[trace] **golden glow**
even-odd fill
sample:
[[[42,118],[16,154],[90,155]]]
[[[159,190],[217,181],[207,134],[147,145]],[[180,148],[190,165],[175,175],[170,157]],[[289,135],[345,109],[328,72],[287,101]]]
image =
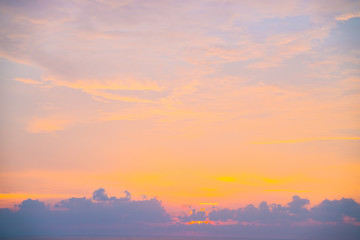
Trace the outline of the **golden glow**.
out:
[[[41,198],[58,199],[65,198],[74,196],[67,194],[48,194],[40,193],[42,194],[26,193],[0,193],[0,199],[6,199],[10,200],[11,199],[20,200],[30,199],[28,198],[35,199]]]
[[[310,191],[293,190],[289,189],[266,189],[263,191],[272,192],[286,192],[301,193],[305,193]]]
[[[326,168],[322,166],[313,169],[316,173],[321,171],[321,175],[313,174],[306,176],[298,175],[281,175],[273,176],[266,174],[250,174],[240,173],[231,175],[238,176],[235,182],[221,181],[206,172],[199,173],[196,169],[179,169],[178,174],[166,172],[171,166],[161,163],[165,171],[154,170],[153,175],[146,172],[141,173],[111,172],[102,172],[29,171],[9,173],[0,175],[2,182],[16,182],[24,187],[25,191],[5,194],[1,195],[3,201],[1,205],[12,206],[14,201],[20,202],[26,198],[51,198],[55,199],[71,197],[91,197],[92,192],[98,187],[104,187],[111,196],[123,196],[122,191],[129,190],[135,199],[141,199],[142,193],[150,198],[157,196],[167,206],[181,206],[185,203],[196,203],[202,206],[214,206],[221,202],[223,206],[239,207],[250,202],[259,202],[267,198],[272,202],[286,203],[295,194],[306,194],[314,202],[322,200],[325,193],[330,199],[334,194],[334,190],[342,191],[344,197],[348,196],[356,199],[360,197],[351,193],[360,190],[352,187],[344,187],[344,184],[349,184],[356,180],[359,166],[353,164]],[[48,192],[40,190],[47,184],[53,186],[56,191]],[[187,174],[188,178],[183,177],[183,171]],[[338,179],[344,179],[339,183]],[[39,194],[29,194],[34,192]]]
[[[223,177],[218,177],[217,180],[227,182],[235,182],[237,179],[235,177],[225,176]]]
[[[188,225],[199,224],[211,224],[211,221],[193,221],[185,223]]]

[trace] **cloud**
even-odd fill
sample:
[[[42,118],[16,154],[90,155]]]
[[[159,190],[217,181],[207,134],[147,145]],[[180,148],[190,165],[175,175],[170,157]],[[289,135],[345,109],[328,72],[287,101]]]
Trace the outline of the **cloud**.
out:
[[[62,86],[74,89],[80,90],[95,97],[100,97],[106,100],[114,100],[126,102],[136,102],[151,103],[152,101],[138,97],[123,96],[116,91],[130,92],[134,92],[140,94],[146,92],[154,92],[155,94],[163,91],[164,87],[159,86],[156,82],[147,80],[138,80],[130,78],[111,79],[93,80],[95,79],[79,80],[74,80],[70,78],[70,80],[57,77],[49,77],[44,79],[55,86],[62,87]]]
[[[195,114],[202,115],[202,121],[213,119],[223,120],[227,116],[233,116],[248,110],[261,112],[265,115],[267,111],[253,105],[252,96],[257,95],[250,91],[246,91],[235,82],[231,83],[226,91],[221,91],[210,83],[210,75],[223,75],[221,79],[232,76],[234,71],[228,69],[228,64],[244,72],[235,76],[252,76],[253,69],[265,69],[286,64],[288,60],[303,54],[312,54],[334,26],[334,16],[340,12],[347,12],[353,8],[353,3],[348,1],[344,4],[336,3],[336,8],[332,5],[323,10],[324,2],[312,3],[305,9],[296,1],[290,1],[285,4],[273,2],[253,3],[249,1],[209,1],[205,0],[188,3],[173,1],[124,1],[102,0],[88,2],[82,1],[69,1],[65,4],[56,0],[49,2],[41,0],[29,5],[26,1],[15,3],[8,1],[1,1],[3,28],[1,34],[0,55],[10,60],[25,63],[40,69],[45,84],[38,84],[28,78],[17,80],[36,86],[51,86],[53,91],[59,91],[63,98],[67,98],[66,91],[75,89],[74,95],[85,93],[92,96],[78,106],[78,115],[84,122],[89,117],[83,113],[84,106],[94,105],[92,99],[110,106],[100,105],[108,112],[121,113],[117,120],[142,118],[151,119],[155,115],[161,115],[168,119],[180,120],[198,118]],[[50,132],[62,130],[67,125],[62,122],[54,122],[46,127],[28,126],[30,132]],[[246,98],[240,96],[229,99],[232,92],[237,90],[250,93]],[[103,120],[98,111],[92,114],[96,123]],[[127,110],[122,106],[131,106],[133,113],[123,116]],[[262,104],[269,101],[265,99],[264,93],[260,93]],[[148,111],[149,106],[155,114],[141,114]],[[314,21],[319,14],[326,20]],[[60,106],[63,102],[61,97],[55,100]],[[238,106],[248,102],[252,103],[245,106]],[[255,83],[259,79],[250,79]],[[147,96],[150,91],[153,97]]]
[[[31,84],[38,85],[44,84],[42,82],[36,81],[32,79],[26,78],[16,78],[13,80],[27,84]]]
[[[221,221],[225,222],[229,220],[233,220],[235,215],[235,211],[227,208],[223,208],[225,209],[219,209],[213,210],[210,212],[209,213],[209,220],[214,221]]]
[[[62,130],[74,122],[71,118],[59,116],[50,116],[42,118],[34,117],[29,121],[27,126],[26,126],[25,130],[30,133],[36,133],[45,132],[49,133],[58,131]]]
[[[131,193],[129,191],[125,190],[124,193],[126,194],[126,198],[130,200],[132,197]]]
[[[163,207],[160,201],[155,198],[144,200],[135,201],[130,199],[131,194],[126,191],[126,197],[122,198],[118,198],[113,196],[109,197],[103,188],[93,191],[93,198],[71,198],[60,201],[52,207],[38,200],[27,199],[17,206],[18,211],[13,212],[6,209],[0,209],[0,223],[5,223],[0,226],[0,236],[9,235],[36,235],[48,234],[53,235],[64,234],[82,234],[86,233],[93,234],[103,234],[107,235],[114,234],[139,234],[153,232],[152,228],[157,229],[156,224],[162,224],[170,222],[170,217]]]
[[[165,209],[161,206],[161,202],[154,198],[149,200],[133,201],[131,199],[131,194],[127,191],[125,191],[126,196],[122,198],[118,198],[113,196],[109,197],[108,196],[103,188],[99,188],[93,192],[93,196],[92,199],[85,198],[72,198],[61,201],[55,205],[56,208],[69,210],[69,214],[81,211],[83,213],[93,215],[94,217],[99,216],[103,216],[114,220],[114,223],[130,223],[134,224],[141,223],[157,223],[170,221]]]
[[[205,221],[207,217],[206,214],[205,210],[201,209],[202,210],[197,211],[194,209],[192,210],[190,215],[186,215],[181,218],[182,222],[186,222],[199,221]]]
[[[257,208],[254,204],[249,204],[243,208],[235,209],[225,209],[214,208],[207,213],[206,211],[202,210],[200,211],[192,210],[191,214],[187,215],[182,218],[183,222],[196,221],[203,221],[207,220],[216,221],[223,221],[236,220],[239,224],[244,223],[263,224],[267,225],[282,224],[293,224],[307,222],[311,225],[311,221],[315,221],[323,223],[332,222],[341,224],[345,223],[344,217],[349,217],[355,222],[360,222],[360,205],[352,199],[331,200],[325,200],[318,205],[308,208],[310,204],[310,200],[295,195],[287,205],[275,204],[269,204],[264,201],[260,203]]]
[[[97,164],[96,157],[105,155],[103,165],[126,169],[139,165],[137,161],[144,156],[164,162],[169,168],[166,174],[172,175],[188,164],[181,159],[199,159],[188,175],[198,177],[195,170],[202,165],[211,166],[211,162],[223,159],[222,169],[208,167],[209,171],[222,171],[229,167],[241,167],[243,172],[251,171],[249,166],[269,166],[268,170],[280,171],[279,166],[288,169],[291,175],[295,171],[305,171],[302,167],[321,165],[335,159],[341,161],[344,153],[349,162],[356,155],[337,145],[329,156],[327,148],[313,146],[312,157],[306,158],[309,152],[298,149],[285,148],[277,155],[276,150],[258,151],[255,145],[242,147],[242,143],[256,139],[283,139],[296,142],[318,136],[353,136],[348,129],[358,129],[354,108],[356,100],[348,101],[338,97],[343,89],[331,84],[344,75],[343,69],[324,66],[332,71],[331,77],[308,77],[310,64],[319,75],[324,75],[316,64],[336,52],[339,44],[330,47],[326,43],[330,34],[336,33],[336,16],[353,11],[357,12],[355,1],[266,1],[203,0],[195,1],[162,0],[146,1],[125,1],[102,0],[95,1],[71,0],[65,2],[40,0],[30,3],[26,1],[0,1],[2,29],[0,33],[0,56],[40,69],[43,83],[52,87],[45,95],[36,93],[33,86],[41,85],[33,81],[30,75],[17,73],[20,89],[2,88],[10,95],[3,102],[9,107],[9,132],[15,134],[18,120],[36,116],[29,121],[26,130],[32,133],[57,132],[75,123],[83,123],[81,127],[66,133],[66,139],[60,135],[58,148],[51,147],[53,141],[44,140],[42,145],[34,137],[19,139],[13,134],[5,136],[10,164],[15,166],[50,167],[59,159],[67,159],[57,165],[81,168],[86,161],[90,169]],[[305,200],[297,199],[287,205],[275,205],[265,202],[234,210],[213,212],[211,218],[269,225],[272,218],[277,223],[297,223],[310,218],[311,212]],[[108,196],[104,190],[98,190],[92,198],[72,198],[58,204],[57,210],[64,214],[93,212],[93,218],[101,208],[105,211],[116,207],[136,205],[129,194],[121,199]],[[337,185],[317,179],[313,185],[297,177],[298,186],[271,183],[258,179],[261,184],[245,181],[244,185],[256,185],[248,188],[257,191],[259,187],[285,189],[325,188],[326,194],[332,191],[353,193],[352,186],[342,189],[343,185],[357,174],[353,173]],[[241,177],[219,177],[219,184],[240,185]],[[210,218],[210,213],[196,211],[188,215],[188,220]],[[356,69],[356,61],[341,62],[334,60],[340,65]],[[325,87],[330,86],[335,93],[314,91]],[[55,108],[51,111],[37,108],[48,103]],[[189,192],[200,195],[195,189],[202,183],[196,183]],[[151,168],[158,166],[151,161],[143,163]],[[120,155],[133,161],[117,161]],[[319,178],[327,178],[330,171],[325,171]],[[238,192],[235,186],[223,192]],[[158,158],[156,150],[160,146],[164,146]],[[342,140],[340,145],[355,143]],[[166,161],[176,156],[172,165]],[[149,180],[152,189],[159,187]],[[138,151],[139,145],[145,147],[145,151]],[[267,86],[257,86],[262,80]],[[23,157],[28,152],[36,155]],[[272,162],[262,156],[268,155]],[[96,123],[111,120],[116,122]],[[179,181],[178,186],[187,185]],[[53,162],[47,160],[54,156]],[[67,114],[62,116],[59,111]]]
[[[45,203],[38,200],[26,199],[28,200],[25,200],[20,204],[16,206],[19,207],[21,211],[30,211],[30,212],[34,211],[38,212],[47,210]]]
[[[83,91],[94,96],[94,99],[96,99],[99,97],[101,97],[103,99],[121,101],[126,102],[145,103],[151,103],[154,101],[139,98],[133,97],[128,97],[122,96],[118,94],[114,94],[108,93],[104,91],[98,90],[92,90],[84,89]]]
[[[27,199],[16,206],[18,210],[0,209],[0,236],[31,235],[75,235],[100,236],[112,235],[143,236],[181,236],[191,231],[198,236],[247,237],[260,237],[267,239],[276,237],[292,239],[295,234],[299,239],[315,238],[320,239],[335,239],[344,232],[349,233],[341,239],[355,239],[356,234],[360,231],[360,205],[352,199],[343,198],[339,200],[324,200],[320,204],[310,207],[310,200],[294,195],[291,201],[285,205],[277,204],[269,204],[264,201],[257,206],[250,204],[242,208],[234,209],[213,207],[209,210],[203,209],[198,210],[192,209],[190,213],[172,219],[157,198],[138,200],[131,200],[130,192],[124,191],[125,197],[108,196],[104,188],[99,188],[93,192],[92,198],[70,198],[61,201],[52,206],[38,200]],[[333,235],[327,236],[330,230]]]
[[[293,195],[292,201],[287,204],[289,207],[289,212],[292,214],[303,214],[308,212],[307,208],[306,210],[305,207],[305,206],[309,204],[311,202],[307,199],[301,199],[299,196],[295,195],[294,197]]]
[[[253,144],[273,144],[290,143],[299,143],[313,141],[321,141],[338,140],[360,140],[360,137],[326,137],[322,138],[317,138],[299,139],[290,140],[274,141],[254,142],[250,142]]]
[[[343,14],[339,16],[335,17],[335,20],[343,22],[347,21],[353,18],[359,18],[360,16],[360,12],[355,12],[357,13],[349,13]]]
[[[351,199],[342,198],[341,200],[324,200],[318,205],[311,208],[311,218],[318,221],[325,222],[345,222],[345,217],[349,217],[353,219],[357,222],[360,222],[360,206],[355,200]]]
[[[105,189],[101,188],[99,188],[99,189],[93,192],[93,200],[98,201],[105,201],[109,200],[109,199],[106,193],[105,194]]]

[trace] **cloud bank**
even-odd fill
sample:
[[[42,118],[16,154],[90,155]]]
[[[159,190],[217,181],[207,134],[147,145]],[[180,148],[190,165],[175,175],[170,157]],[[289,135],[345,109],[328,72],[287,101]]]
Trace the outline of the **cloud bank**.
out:
[[[126,196],[121,198],[113,197],[108,197],[104,189],[101,188],[93,192],[93,198],[70,198],[59,202],[53,206],[48,205],[38,200],[27,199],[17,206],[19,210],[14,212],[7,209],[0,209],[0,231],[2,235],[96,235],[109,235],[118,234],[123,235],[134,234],[140,229],[140,233],[148,233],[154,225],[155,226],[170,222],[171,219],[166,211],[162,206],[160,201],[155,198],[139,201],[131,200],[131,196],[129,192],[125,192]]]
[[[275,238],[302,239],[357,239],[360,233],[360,204],[352,199],[343,198],[339,200],[325,200],[317,205],[310,206],[310,200],[295,196],[285,205],[262,202],[257,206],[250,204],[243,208],[233,209],[212,207],[210,211],[192,209],[191,213],[181,216],[171,218],[158,199],[154,198],[147,200],[132,200],[130,192],[125,191],[125,197],[108,196],[102,187],[93,192],[92,198],[70,198],[61,201],[52,206],[38,200],[28,199],[16,206],[18,210],[0,209],[0,232],[1,236],[66,235],[109,236],[189,236],[216,237],[244,237],[270,239]]]

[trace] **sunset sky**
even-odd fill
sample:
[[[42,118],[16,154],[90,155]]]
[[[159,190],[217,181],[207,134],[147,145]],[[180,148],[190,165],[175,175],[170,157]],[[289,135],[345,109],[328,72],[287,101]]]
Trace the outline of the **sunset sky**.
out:
[[[94,190],[104,187],[110,196],[125,197],[125,190],[131,192],[133,200],[158,198],[170,215],[188,212],[187,206],[239,208],[251,203],[258,205],[262,201],[285,204],[295,195],[311,200],[311,204],[317,204],[326,199],[351,198],[360,202],[360,1],[340,0],[289,0],[285,1],[223,0],[178,1],[174,0],[90,0],[52,1],[0,0],[0,208],[10,208],[28,198],[54,203],[70,197],[91,197]]]

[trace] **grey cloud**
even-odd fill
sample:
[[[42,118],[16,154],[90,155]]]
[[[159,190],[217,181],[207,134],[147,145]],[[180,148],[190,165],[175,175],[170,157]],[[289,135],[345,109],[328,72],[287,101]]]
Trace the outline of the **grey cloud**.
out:
[[[77,213],[81,212],[93,217],[95,222],[100,223],[104,219],[110,220],[115,223],[135,223],[142,222],[140,223],[148,222],[155,223],[166,222],[170,220],[168,214],[162,206],[160,201],[155,198],[147,200],[131,201],[131,194],[126,190],[126,197],[122,198],[113,197],[108,197],[104,189],[100,188],[93,192],[93,199],[81,198],[72,198],[61,201],[54,206],[57,208],[63,208],[68,209],[70,213]],[[102,219],[96,219],[100,215]]]
[[[71,198],[61,201],[54,205],[53,209],[48,206],[43,202],[29,199],[16,206],[20,209],[14,212],[7,209],[0,209],[0,236],[5,235],[41,235],[82,234],[86,233],[99,235],[120,234],[135,234],[139,235],[154,232],[157,227],[155,225],[169,222],[171,219],[159,200],[155,198],[137,201],[129,199],[130,193],[128,192],[127,197],[122,198],[112,197],[108,197],[104,189],[101,188],[93,192],[93,199],[87,198]]]
[[[190,214],[179,217],[180,221],[172,221],[169,215],[162,205],[161,201],[155,198],[137,201],[131,199],[131,192],[125,191],[126,197],[109,196],[102,187],[93,192],[93,198],[71,198],[60,201],[52,207],[39,200],[27,199],[17,206],[18,210],[0,209],[0,236],[29,236],[46,235],[53,236],[64,235],[111,236],[154,236],[185,235],[190,232],[203,236],[215,236],[270,239],[276,238],[297,239],[348,239],[355,240],[360,234],[360,205],[354,199],[326,200],[312,207],[307,207],[311,202],[307,199],[295,195],[290,202],[285,205],[262,202],[258,205],[250,204],[243,208],[236,209],[220,208],[213,208],[208,212],[204,210],[197,211],[194,208]],[[186,225],[192,221],[209,221],[216,221],[214,225],[210,224],[204,224]],[[232,225],[216,225],[220,222],[228,222]]]
[[[130,191],[129,193],[126,189],[124,192],[126,194],[126,198],[131,199],[132,195],[130,193]]]
[[[303,208],[311,202],[307,199],[301,199],[299,196],[295,195],[294,197],[293,195],[292,201],[287,204],[289,207],[289,212],[295,214],[304,214],[308,213],[308,210],[305,208]]]
[[[28,200],[25,200],[20,204],[16,206],[20,208],[20,211],[34,211],[39,212],[48,210],[45,204],[45,203],[38,200],[26,199]]]
[[[209,213],[209,220],[214,221],[223,221],[232,220],[234,219],[235,211],[227,208],[223,209],[215,209]]]
[[[101,188],[99,188],[99,189],[93,192],[93,200],[98,201],[105,201],[109,200],[109,199],[106,193],[105,194],[105,189]]]
[[[319,205],[315,206],[311,209],[311,217],[315,220],[323,222],[343,222],[345,217],[350,217],[354,219],[359,222],[360,220],[360,205],[355,200],[351,199],[342,198],[341,200],[326,200],[322,201]]]
[[[273,204],[269,205],[265,201],[260,203],[258,207],[256,207],[252,204],[247,206],[243,209],[238,209],[237,211],[236,220],[240,221],[251,222],[257,222],[266,224],[273,223],[281,223],[301,221],[306,220],[309,212],[305,207],[309,202],[309,200],[300,198],[299,196],[293,196],[293,200],[285,206],[278,204]]]
[[[205,221],[207,217],[206,214],[206,212],[202,210],[198,211],[197,211],[194,209],[193,209],[191,214],[190,215],[186,215],[180,219],[184,222],[199,221]]]
[[[250,204],[243,208],[233,210],[227,209],[212,209],[206,216],[204,211],[199,211],[193,210],[191,214],[182,217],[182,221],[186,222],[195,221],[205,221],[207,218],[212,221],[220,221],[235,220],[240,223],[244,222],[248,223],[267,224],[294,224],[313,220],[324,223],[331,222],[335,222],[339,224],[345,224],[345,218],[348,217],[354,221],[360,222],[360,205],[352,199],[332,200],[334,201],[325,200],[321,203],[309,209],[306,206],[310,204],[309,200],[295,195],[287,205],[275,204],[269,204],[264,201],[257,206]]]

